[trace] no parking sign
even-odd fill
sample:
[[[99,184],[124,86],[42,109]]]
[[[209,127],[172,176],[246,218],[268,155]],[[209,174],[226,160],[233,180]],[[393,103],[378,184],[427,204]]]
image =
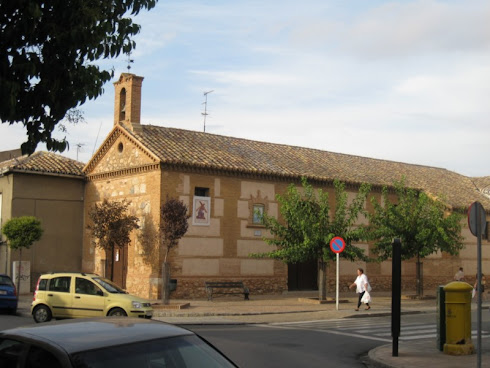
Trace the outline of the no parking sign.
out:
[[[336,306],[336,310],[339,310],[339,255],[345,248],[345,242],[343,238],[341,237],[334,237],[330,242],[330,247],[333,252],[336,253]]]
[[[330,247],[333,252],[338,254],[342,252],[345,248],[345,242],[343,238],[339,237],[334,237],[330,242]]]

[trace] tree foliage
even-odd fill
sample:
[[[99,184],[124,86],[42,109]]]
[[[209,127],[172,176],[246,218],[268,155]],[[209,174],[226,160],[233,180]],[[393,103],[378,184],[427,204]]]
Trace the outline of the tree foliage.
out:
[[[120,202],[116,201],[109,201],[105,198],[101,204],[95,204],[93,208],[89,211],[89,217],[93,223],[87,227],[91,230],[93,236],[97,241],[96,245],[101,248],[107,251],[113,251],[116,246],[121,248],[131,243],[130,236],[131,230],[139,228],[137,217],[126,213],[130,202],[124,200]]]
[[[406,260],[415,257],[424,258],[438,251],[445,252],[456,256],[463,247],[463,238],[461,234],[462,227],[461,222],[463,215],[455,211],[450,212],[448,207],[443,201],[430,198],[427,194],[405,186],[404,181],[394,183],[394,190],[396,197],[395,202],[390,201],[388,189],[384,188],[382,194],[382,203],[373,198],[374,211],[370,216],[370,233],[375,242],[374,251],[382,261],[392,257],[392,244],[393,238],[400,238],[402,242],[402,259]]]
[[[24,248],[29,249],[33,243],[40,240],[43,233],[43,231],[40,220],[35,217],[29,216],[24,216],[22,217],[12,218],[5,223],[2,228],[2,232],[7,238],[10,248],[17,250]]]
[[[23,216],[9,219],[2,227],[2,233],[6,236],[10,249],[19,250],[19,266],[22,261],[22,249],[24,248],[28,249],[32,246],[34,242],[38,241],[42,238],[43,231],[40,220],[32,216]],[[16,297],[19,298],[21,280],[20,275],[20,269],[17,274],[17,289],[19,292]]]
[[[403,180],[393,184],[396,199],[394,203],[390,201],[388,188],[384,187],[382,193],[382,203],[372,197],[374,212],[369,216],[370,222],[368,233],[374,243],[373,253],[377,254],[379,260],[385,260],[392,257],[392,246],[393,238],[401,238],[401,256],[404,261],[416,257],[417,261],[416,279],[417,283],[417,295],[422,295],[423,284],[420,260],[439,251],[448,253],[456,256],[463,247],[463,237],[461,233],[462,226],[461,222],[464,216],[458,212],[450,211],[448,206],[441,200],[437,200],[430,197],[425,193],[411,188],[407,188]]]
[[[333,260],[337,257],[330,249],[330,242],[334,237],[339,236],[345,240],[346,248],[339,256],[351,260],[359,259],[366,260],[364,250],[354,245],[354,243],[361,240],[364,235],[364,229],[355,225],[359,215],[366,215],[364,207],[370,187],[366,184],[361,185],[355,199],[349,203],[345,189],[345,184],[339,181],[334,181],[335,197],[335,208],[331,212],[328,193],[321,190],[316,191],[303,177],[301,191],[294,184],[290,185],[285,195],[276,195],[280,206],[281,220],[267,214],[263,215],[264,225],[272,234],[273,238],[264,238],[265,242],[276,247],[270,252],[251,255],[255,257],[267,257],[281,260],[286,263],[298,263],[313,260],[318,260],[319,270],[319,299],[323,300],[326,296],[326,265],[329,260]]]
[[[280,206],[281,219],[264,214],[264,224],[274,237],[272,239],[264,238],[265,242],[276,247],[273,251],[253,255],[257,257],[268,257],[281,260],[287,263],[296,263],[319,259],[325,261],[334,260],[336,256],[330,249],[330,242],[334,237],[339,236],[345,240],[347,246],[340,256],[350,260],[361,259],[366,259],[363,249],[356,247],[353,243],[361,240],[364,233],[363,228],[355,226],[358,216],[366,214],[364,206],[370,187],[365,184],[361,185],[358,193],[352,202],[348,203],[345,184],[339,181],[334,181],[335,195],[335,207],[332,215],[330,206],[328,193],[320,189],[315,194],[315,189],[303,178],[301,192],[293,183],[289,186],[286,195],[276,195]]]
[[[161,218],[160,229],[162,240],[162,244],[165,250],[164,262],[166,262],[170,250],[178,244],[179,239],[184,236],[188,229],[188,220],[190,216],[188,213],[188,208],[182,201],[172,198],[167,198],[161,208]]]
[[[7,124],[22,123],[27,131],[27,140],[21,146],[23,154],[34,152],[38,143],[44,142],[49,150],[63,152],[67,146],[66,138],[59,140],[52,137],[53,130],[68,112],[80,106],[88,99],[94,99],[103,93],[103,85],[113,77],[113,71],[103,70],[93,63],[98,60],[117,57],[121,53],[130,53],[135,47],[135,43],[132,39],[140,30],[140,26],[132,22],[131,16],[136,16],[142,9],[151,10],[156,4],[157,0],[101,0],[97,1],[77,0],[9,0],[0,2],[0,83],[0,121]]]

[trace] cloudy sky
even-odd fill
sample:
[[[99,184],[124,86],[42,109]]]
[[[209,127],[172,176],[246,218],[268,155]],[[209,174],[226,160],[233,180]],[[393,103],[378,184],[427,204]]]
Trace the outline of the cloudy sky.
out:
[[[203,131],[204,92],[211,91],[208,96],[206,132],[256,140],[308,147],[349,154],[445,168],[469,176],[490,176],[490,27],[490,2],[482,0],[431,1],[332,0],[160,0],[156,8],[137,17],[136,22],[142,25],[142,31],[137,37],[131,72],[143,77],[142,123]],[[103,96],[82,106],[87,123],[77,127],[69,126],[70,149],[64,155],[86,162],[113,126],[114,88],[109,82]],[[25,138],[24,129],[0,124],[1,150],[17,148]],[[116,77],[127,71],[125,57],[100,63],[103,68],[115,68]]]

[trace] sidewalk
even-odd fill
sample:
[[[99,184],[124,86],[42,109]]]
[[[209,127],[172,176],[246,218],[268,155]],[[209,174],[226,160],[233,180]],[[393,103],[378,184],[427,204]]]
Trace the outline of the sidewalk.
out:
[[[361,318],[391,315],[391,298],[390,293],[377,293],[373,295],[373,301],[371,310],[354,311],[358,299],[354,293],[340,293],[338,311],[335,302],[324,304],[315,303],[311,298],[317,297],[317,292],[290,292],[282,295],[269,295],[251,296],[251,300],[246,301],[238,297],[222,297],[209,301],[204,299],[192,300],[177,300],[171,299],[169,306],[163,306],[158,300],[152,301],[154,305],[154,319],[180,325],[191,324],[262,324],[284,322],[346,318]],[[430,367],[458,368],[476,366],[477,362],[476,354],[468,356],[452,356],[444,354],[436,348],[435,338],[430,340],[400,341],[399,346],[399,357],[392,357],[392,344],[380,346],[369,352],[370,367],[419,367],[423,365]],[[436,299],[430,299],[419,300],[403,298],[401,303],[402,309],[402,315],[422,313],[436,312]],[[23,315],[30,315],[30,304],[32,300],[32,295],[21,295],[18,312]],[[490,346],[483,339],[482,366],[490,368]],[[484,312],[488,313],[490,302],[485,302],[483,306]],[[178,308],[188,304],[188,308],[178,309]],[[476,309],[474,302],[471,308]]]

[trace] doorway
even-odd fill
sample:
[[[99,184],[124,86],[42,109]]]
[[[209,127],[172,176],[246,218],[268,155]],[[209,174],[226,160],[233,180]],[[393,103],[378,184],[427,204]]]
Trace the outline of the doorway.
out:
[[[105,258],[111,260],[111,257],[114,265],[113,272],[113,276],[111,273],[112,269],[111,262],[106,262],[106,275],[112,276],[111,280],[119,286],[124,289],[126,288],[127,264],[128,264],[127,255],[127,246],[123,247],[114,247],[113,255]]]
[[[312,260],[307,262],[292,264],[288,264],[288,291],[318,290],[318,280],[317,282],[318,269],[317,260]]]

